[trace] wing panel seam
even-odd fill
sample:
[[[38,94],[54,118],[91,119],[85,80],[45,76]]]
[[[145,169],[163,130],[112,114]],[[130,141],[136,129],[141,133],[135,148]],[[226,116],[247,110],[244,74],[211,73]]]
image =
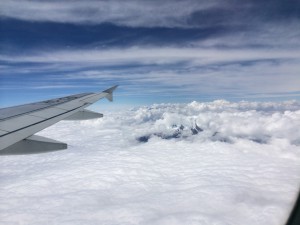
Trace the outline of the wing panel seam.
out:
[[[70,102],[74,100],[77,100],[75,99],[71,99],[70,101],[60,102],[50,105],[45,106],[37,109],[19,114],[11,116],[1,119],[0,118],[0,122],[1,122],[14,118],[19,117],[24,115],[28,115],[28,114],[44,110],[49,108],[54,107]],[[85,93],[85,95],[80,97],[81,98],[77,98],[79,101],[79,99],[85,97],[89,95],[93,94],[95,93]],[[51,100],[45,100],[47,101],[42,101],[44,102],[49,101]],[[68,96],[66,97],[70,97],[72,96]],[[42,102],[37,102],[40,103]],[[11,108],[13,107],[8,107]],[[33,102],[32,104],[34,104]]]
[[[11,134],[16,132],[27,128],[38,124],[42,123],[51,119],[55,118],[64,114],[66,114],[73,111],[78,109],[88,104],[83,104],[85,105],[80,106],[68,111],[62,113],[46,119],[35,123],[29,125],[15,130],[5,134],[1,135],[0,138]]]

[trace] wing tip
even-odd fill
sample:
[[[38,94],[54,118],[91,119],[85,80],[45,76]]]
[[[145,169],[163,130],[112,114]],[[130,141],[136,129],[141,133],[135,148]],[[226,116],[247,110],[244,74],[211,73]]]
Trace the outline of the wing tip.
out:
[[[109,101],[113,101],[113,94],[114,90],[120,85],[116,85],[112,87],[103,91],[103,92],[107,93],[106,97]]]
[[[103,91],[104,92],[111,94],[113,93],[113,91],[120,85],[116,85],[112,87]]]

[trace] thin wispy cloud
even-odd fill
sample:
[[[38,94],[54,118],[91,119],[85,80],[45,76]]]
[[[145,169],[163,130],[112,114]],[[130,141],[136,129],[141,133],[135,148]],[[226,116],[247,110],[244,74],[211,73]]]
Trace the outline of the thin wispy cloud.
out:
[[[297,9],[298,1],[291,0],[284,2],[277,0],[273,1],[269,0],[263,2],[259,1],[247,0],[242,2],[234,0],[228,0],[224,1],[220,0],[206,1],[190,0],[182,1],[176,0],[156,1],[144,1],[142,2],[134,0],[127,1],[117,0],[108,1],[104,0],[97,1],[93,0],[84,1],[45,1],[23,0],[19,1],[13,0],[6,0],[1,5],[1,12],[2,17],[12,18],[31,21],[47,21],[65,23],[91,23],[98,24],[107,22],[124,26],[161,27],[193,27],[217,25],[240,25],[247,21],[249,25],[262,21],[269,22],[275,21],[292,20],[297,19],[299,15]]]
[[[45,41],[43,35],[39,36],[38,32],[34,32],[39,39],[32,37],[33,41],[30,45],[41,42],[46,45],[61,42],[66,45],[78,45],[83,44],[97,46],[129,45],[140,44],[146,45],[156,43],[177,45],[195,43],[205,47],[212,45],[234,47],[256,46],[263,47],[281,47],[299,45],[300,23],[299,2],[292,0],[285,1],[277,0],[258,1],[254,0],[239,1],[233,0],[224,0],[202,1],[194,0],[180,1],[176,0],[158,1],[122,1],[118,0],[108,1],[98,1],[92,0],[84,1],[58,1],[8,0],[1,3],[0,15],[5,21],[10,19],[27,22],[38,22],[39,29],[43,33],[48,31],[43,31],[42,23],[51,23],[61,27],[55,30],[55,26],[50,26],[47,36],[52,37]],[[103,28],[103,24],[117,26],[111,29]],[[22,24],[21,28],[26,29],[26,32],[30,32],[26,24]],[[81,35],[73,35],[78,32],[87,34],[85,39]],[[68,43],[63,40],[66,36],[73,41]],[[150,29],[151,33],[140,29],[142,28]],[[68,28],[63,24],[76,25]],[[102,32],[98,32],[99,28]]]
[[[300,84],[299,74],[300,50],[300,18],[297,1],[262,1],[250,0],[243,1],[229,0],[200,1],[196,0],[179,1],[175,0],[159,1],[122,1],[118,0],[108,1],[59,1],[7,0],[2,3],[0,9],[1,25],[0,48],[0,77],[2,90],[16,86],[15,80],[19,81],[17,86],[41,90],[51,87],[63,87],[73,93],[83,90],[84,85],[91,87],[118,84],[124,87],[122,95],[139,96],[157,96],[152,99],[160,99],[161,95],[178,96],[191,100],[199,98],[241,98],[263,98],[267,96],[298,96]]]
[[[151,94],[154,86],[158,93],[164,93],[166,89],[169,95],[191,94],[195,95],[214,94],[220,97],[230,95],[240,96],[241,98],[254,93],[268,94],[275,91],[286,94],[299,91],[300,82],[299,77],[299,70],[300,54],[297,50],[272,49],[268,50],[262,49],[236,49],[228,50],[212,48],[208,49],[198,48],[147,48],[136,47],[124,49],[96,50],[80,50],[41,52],[24,55],[1,55],[0,59],[5,62],[15,63],[13,67],[1,69],[3,75],[10,73],[19,74],[26,77],[36,74],[49,74],[44,79],[53,82],[61,81],[64,87],[73,87],[68,84],[72,81],[80,87],[83,82],[115,82],[125,86],[126,90],[135,95]],[[27,63],[33,63],[32,69],[24,70],[23,66],[17,66]],[[133,91],[135,86],[141,86],[140,92]]]
[[[167,47],[163,48],[151,47],[131,47],[133,48],[120,49],[98,50],[89,49],[85,50],[71,50],[67,51],[63,50],[51,51],[16,55],[0,54],[0,60],[4,61],[15,62],[40,63],[55,63],[62,62],[67,63],[71,62],[94,63],[102,63],[106,65],[114,64],[119,65],[137,62],[144,64],[164,64],[183,61],[189,61],[192,63],[195,61],[199,61],[212,64],[215,63],[237,62],[273,59],[296,59],[300,58],[300,53],[297,49],[293,50],[277,49],[221,49],[212,48],[210,49],[200,48],[177,48]]]
[[[165,27],[185,27],[190,26],[187,20],[195,11],[203,10],[211,7],[215,5],[217,1],[209,2],[199,2],[194,0],[182,1],[177,1],[169,0],[161,2],[162,1],[144,1],[143,4],[136,0],[130,1],[122,1],[118,0],[108,1],[98,1],[92,0],[84,1],[31,1],[29,0],[19,1],[10,0],[3,3],[1,9],[1,15],[5,17],[31,21],[51,21],[51,22],[88,24],[113,23],[118,25],[151,27],[156,26]]]

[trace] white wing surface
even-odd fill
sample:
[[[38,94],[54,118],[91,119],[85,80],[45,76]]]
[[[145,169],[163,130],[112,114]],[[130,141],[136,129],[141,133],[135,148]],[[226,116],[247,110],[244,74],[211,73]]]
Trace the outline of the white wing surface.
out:
[[[28,104],[12,107],[0,109],[0,155],[27,154],[31,154],[65,149],[67,148],[67,144],[50,139],[38,136],[33,134],[62,120],[78,120],[98,118],[102,117],[102,114],[86,110],[85,108],[97,101],[103,98],[107,98],[109,101],[113,101],[113,92],[118,86],[114,86],[104,91],[97,93],[85,93],[54,99]]]

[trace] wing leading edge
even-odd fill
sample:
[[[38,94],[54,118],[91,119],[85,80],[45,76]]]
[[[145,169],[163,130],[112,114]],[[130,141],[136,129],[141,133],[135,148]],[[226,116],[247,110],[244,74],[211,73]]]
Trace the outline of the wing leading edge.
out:
[[[106,98],[110,101],[113,101],[113,92],[117,87],[117,85],[104,91],[96,93],[84,93],[76,95],[67,96],[62,98],[53,99],[24,105],[0,109],[0,155],[23,154],[29,154],[59,150],[67,148],[67,144],[62,143],[54,140],[37,136],[34,134],[62,120],[78,120],[98,118],[102,117],[104,115],[84,109],[102,98]]]

